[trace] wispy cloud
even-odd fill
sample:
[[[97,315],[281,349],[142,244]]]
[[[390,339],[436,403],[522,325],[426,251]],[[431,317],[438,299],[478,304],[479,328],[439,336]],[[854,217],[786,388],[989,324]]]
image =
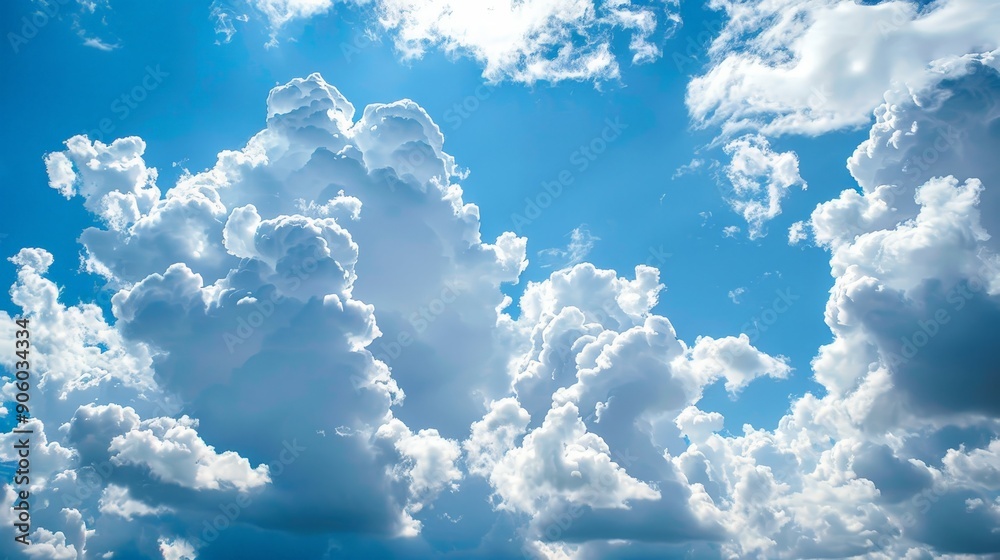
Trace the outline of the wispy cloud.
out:
[[[99,38],[95,37],[88,37],[90,38],[85,38],[83,43],[85,46],[94,48],[103,51],[111,51],[116,49],[120,47],[120,44],[116,43],[114,44],[110,44],[105,42]]]
[[[581,262],[588,256],[594,245],[600,238],[592,235],[586,225],[582,224],[569,233],[570,240],[566,248],[550,248],[537,252],[545,264],[540,265],[544,268],[554,267],[558,268],[572,266]]]

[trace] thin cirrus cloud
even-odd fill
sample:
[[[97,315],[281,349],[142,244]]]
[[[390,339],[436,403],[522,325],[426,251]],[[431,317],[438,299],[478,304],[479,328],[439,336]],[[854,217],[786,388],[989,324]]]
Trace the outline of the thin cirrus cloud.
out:
[[[572,266],[584,261],[593,248],[595,243],[601,239],[593,235],[585,224],[572,230],[567,236],[571,239],[565,248],[550,248],[539,251],[539,257],[545,262],[541,266],[545,268],[550,268],[554,266],[561,268]]]

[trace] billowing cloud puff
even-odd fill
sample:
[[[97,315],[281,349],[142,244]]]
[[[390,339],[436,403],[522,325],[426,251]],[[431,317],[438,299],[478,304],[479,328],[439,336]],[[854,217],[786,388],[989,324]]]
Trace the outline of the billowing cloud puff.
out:
[[[799,175],[797,155],[793,152],[776,152],[772,150],[767,139],[759,135],[748,135],[725,144],[724,151],[732,159],[724,170],[727,179],[732,186],[732,195],[728,201],[732,208],[747,220],[750,238],[757,238],[764,235],[764,224],[781,213],[781,202],[791,187],[798,186],[805,189],[807,184]]]
[[[230,451],[220,454],[198,437],[196,430],[197,422],[183,415],[178,421],[172,418],[158,418],[145,421],[127,432],[112,439],[109,448],[112,462],[117,465],[132,464],[148,467],[152,476],[158,479],[194,489],[217,489],[226,485],[242,490],[258,487],[270,482],[266,464],[252,469],[247,460]]]
[[[695,536],[712,542],[725,537],[721,514],[700,484],[690,484],[670,460],[670,449],[683,450],[685,445],[673,418],[700,399],[704,387],[723,377],[732,391],[759,375],[785,375],[789,366],[754,349],[745,336],[716,340],[701,337],[691,349],[678,339],[668,319],[651,313],[661,289],[657,270],[639,265],[634,281],[584,264],[554,273],[544,282],[529,284],[520,302],[519,318],[502,318],[501,325],[528,342],[512,362],[511,396],[493,402],[489,412],[474,425],[465,446],[471,461],[470,471],[488,479],[496,494],[498,509],[526,514],[531,519],[524,532],[527,555],[587,557],[604,546],[601,541],[615,541],[619,548],[634,540],[658,543],[658,551]]]
[[[108,513],[120,516],[129,521],[136,516],[159,515],[170,512],[170,508],[162,507],[151,507],[139,501],[132,499],[127,488],[116,486],[112,484],[104,488],[97,507],[101,513]]]

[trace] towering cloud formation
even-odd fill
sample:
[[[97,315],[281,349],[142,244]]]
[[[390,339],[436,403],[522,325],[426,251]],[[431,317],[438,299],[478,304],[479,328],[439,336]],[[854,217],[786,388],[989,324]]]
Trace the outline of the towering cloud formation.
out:
[[[353,106],[317,74],[274,89],[268,99],[268,126],[239,151],[223,152],[212,169],[183,177],[162,195],[154,171],[143,162],[144,141],[131,137],[106,145],[78,135],[46,159],[52,186],[69,198],[78,196],[100,222],[82,234],[87,270],[104,276],[117,292],[112,299],[114,321],[108,325],[95,305],[66,306],[58,301],[58,288],[44,277],[53,257],[41,249],[25,249],[12,261],[21,268],[14,299],[37,324],[41,432],[52,440],[35,491],[92,521],[94,532],[62,546],[78,555],[130,551],[145,555],[194,547],[201,558],[223,554],[236,534],[276,528],[285,535],[345,532],[388,537],[417,534],[422,523],[412,516],[460,480],[457,437],[464,435],[502,371],[502,361],[490,362],[501,282],[515,281],[525,265],[525,240],[507,233],[491,245],[480,242],[477,207],[464,203],[451,157],[442,151],[443,136],[422,109],[408,101],[368,107],[356,123]],[[420,417],[446,398],[459,404],[435,420],[438,428],[404,423],[392,413],[404,400],[404,387],[413,389],[407,416]],[[154,529],[143,536],[114,530],[120,518],[148,524]],[[447,338],[466,350],[438,358],[426,350]],[[40,513],[36,520],[45,528],[66,527],[55,514]],[[241,529],[220,534],[215,519],[220,511]],[[305,541],[303,555],[321,556],[323,543]]]

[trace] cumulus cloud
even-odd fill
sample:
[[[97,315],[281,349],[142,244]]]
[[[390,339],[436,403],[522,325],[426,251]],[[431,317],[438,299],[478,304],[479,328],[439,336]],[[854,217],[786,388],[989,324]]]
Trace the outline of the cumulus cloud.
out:
[[[518,319],[504,318],[500,325],[532,343],[521,351],[512,374],[511,396],[494,402],[463,445],[474,460],[470,473],[487,478],[500,500],[498,508],[528,514],[526,553],[547,557],[587,557],[609,540],[623,544],[636,539],[668,547],[696,535],[712,542],[724,536],[719,510],[699,485],[689,485],[669,459],[668,447],[684,448],[672,419],[701,398],[703,388],[722,378],[733,392],[760,375],[784,376],[789,369],[783,361],[764,355],[750,345],[747,337],[719,339],[699,338],[691,348],[678,339],[669,320],[652,312],[662,288],[655,269],[639,265],[633,281],[585,263],[554,273],[541,283],[530,283],[521,299]]]
[[[263,536],[263,526],[282,531],[284,543],[295,543],[297,531],[349,531],[381,538],[419,534],[425,510],[443,492],[457,488],[461,450],[456,440],[481,413],[480,403],[504,384],[500,375],[468,376],[471,365],[501,373],[504,363],[493,329],[503,297],[499,284],[516,280],[526,264],[524,239],[505,233],[493,245],[480,241],[477,207],[463,202],[454,160],[443,150],[443,136],[425,112],[410,101],[367,107],[357,123],[353,105],[315,74],[274,89],[268,99],[267,126],[241,150],[221,152],[216,165],[198,174],[183,174],[172,188],[159,189],[156,170],[144,163],[145,142],[135,137],[104,144],[79,135],[45,158],[52,188],[81,203],[98,221],[81,235],[87,271],[104,276],[111,291],[112,324],[97,305],[61,303],[58,287],[45,277],[54,260],[44,249],[24,249],[12,260],[20,272],[11,295],[25,316],[37,319],[40,409],[45,411],[37,427],[38,495],[79,508],[89,521],[87,549],[93,553],[218,557],[233,549],[214,537],[212,523],[222,505],[239,504],[240,523]],[[55,528],[68,535],[65,520],[39,513],[34,540],[81,551],[83,542],[63,545]],[[413,423],[449,395],[457,404],[430,427]],[[435,358],[426,350],[454,337],[461,331],[463,352]],[[304,557],[317,556],[318,541],[305,539],[295,545]],[[119,529],[124,521],[149,527],[140,539]],[[397,272],[406,258],[417,265],[404,277]],[[380,256],[363,263],[360,245]]]
[[[808,234],[806,231],[806,221],[799,221],[794,223],[789,227],[788,234],[788,245],[796,245],[805,240],[808,239]]]
[[[144,421],[127,432],[112,439],[108,450],[114,454],[110,457],[114,464],[133,464],[148,467],[152,476],[164,481],[195,489],[217,489],[224,486],[234,487],[243,491],[270,483],[267,465],[260,465],[253,469],[247,460],[230,451],[220,454],[198,437],[196,430],[197,422],[183,415],[178,421],[172,418],[158,418]]]
[[[676,458],[691,480],[704,480],[710,495],[738,497],[741,483],[768,489],[769,511],[760,511],[741,522],[753,521],[739,543],[741,553],[783,557],[871,555],[893,557],[995,552],[1000,543],[987,527],[995,526],[995,513],[987,506],[998,498],[991,476],[999,410],[982,393],[996,394],[995,376],[985,356],[997,324],[997,248],[989,232],[997,228],[995,183],[1000,177],[995,161],[981,152],[996,144],[998,77],[991,54],[945,59],[913,83],[888,90],[867,139],[847,164],[860,186],[818,206],[807,225],[818,243],[830,251],[834,282],[825,316],[835,339],[821,348],[813,363],[814,376],[828,392],[823,398],[808,396],[796,401],[774,432],[745,430],[743,437],[727,438],[714,434]],[[826,509],[841,521],[816,525]],[[837,496],[825,507],[815,501],[819,495]],[[795,510],[808,502],[811,520]],[[733,465],[734,472],[713,471],[722,463]],[[780,505],[793,495],[797,504]]]
[[[742,215],[747,222],[750,239],[765,236],[764,224],[781,213],[781,203],[790,188],[797,186],[805,190],[807,184],[799,175],[798,158],[794,152],[774,152],[767,139],[759,135],[748,135],[725,144],[724,151],[732,160],[723,169],[732,189],[728,202],[734,210]]]
[[[457,483],[462,477],[462,472],[457,468],[456,463],[460,455],[460,449],[458,443],[441,437],[436,429],[426,429],[414,434],[407,426],[398,420],[394,419],[380,427],[375,436],[388,442],[399,455],[399,460],[391,470],[393,477],[407,479],[409,486],[409,499],[406,510],[416,513],[445,489],[455,490],[459,487]],[[405,531],[414,536],[419,530],[419,523],[414,521]]]
[[[166,539],[159,539],[160,551],[164,560],[193,560],[197,557],[196,552],[191,544],[182,539],[176,539],[172,540]]]

